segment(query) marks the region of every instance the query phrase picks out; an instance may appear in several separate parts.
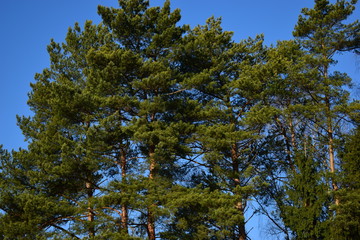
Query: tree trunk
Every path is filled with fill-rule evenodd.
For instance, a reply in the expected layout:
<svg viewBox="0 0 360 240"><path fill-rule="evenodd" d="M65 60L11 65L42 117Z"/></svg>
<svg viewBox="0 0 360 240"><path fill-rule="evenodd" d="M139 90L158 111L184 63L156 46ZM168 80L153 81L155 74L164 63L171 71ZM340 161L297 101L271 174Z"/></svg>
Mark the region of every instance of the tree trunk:
<svg viewBox="0 0 360 240"><path fill-rule="evenodd" d="M121 231L127 234L128 234L128 208L126 204L123 204L121 208ZM122 180L123 182L126 177L127 173L127 166L126 153L124 149L121 149L120 164Z"/></svg>
<svg viewBox="0 0 360 240"><path fill-rule="evenodd" d="M293 153L296 149L296 144L295 131L292 118L290 116L289 123L289 127L291 135L291 144L293 151Z"/></svg>
<svg viewBox="0 0 360 240"><path fill-rule="evenodd" d="M335 160L334 153L333 132L331 122L331 118L328 123L328 127L327 131L328 135L328 142L329 148L328 146L329 158L329 163L330 171L331 173L335 173ZM337 184L333 181L332 180L332 185L334 190L336 190L338 189Z"/></svg>
<svg viewBox="0 0 360 240"><path fill-rule="evenodd" d="M156 239L155 228L155 218L153 212L153 211L150 206L148 209L147 226L148 239L150 240L154 240Z"/></svg>
<svg viewBox="0 0 360 240"><path fill-rule="evenodd" d="M149 152L149 162L150 160L149 167L149 179L152 180L153 180L154 176L155 168L156 161L155 163L155 147L153 144L151 147L150 145Z"/></svg>
<svg viewBox="0 0 360 240"><path fill-rule="evenodd" d="M292 137L294 137L294 142L295 140L295 136L291 136L291 138L292 139L289 139L286 127L284 127L282 123L278 117L275 117L275 121L280 130L282 135L284 138L285 144L286 160L290 167L293 172L295 172L295 165L292 156L293 139Z"/></svg>
<svg viewBox="0 0 360 240"><path fill-rule="evenodd" d="M152 205L148 207L147 222L147 227L148 239L151 240L155 240L156 236L155 229L155 217L153 211L155 204L152 204ZM155 165L156 164L155 159L155 146L153 145L151 145L149 149L149 159L150 163L149 168L149 180L151 181L154 179Z"/></svg>
<svg viewBox="0 0 360 240"><path fill-rule="evenodd" d="M244 208L243 204L240 202L239 201L237 208L240 212L241 214L244 218L244 222L239 225L239 238L237 239L241 240L245 240L247 239L247 235L245 227L245 223Z"/></svg>
<svg viewBox="0 0 360 240"><path fill-rule="evenodd" d="M328 142L329 148L328 146L329 158L329 163L330 171L333 175L331 178L331 184L333 191L337 191L338 190L338 186L334 178L335 172L336 170L335 165L334 146L333 131L331 122L331 118L329 117L328 123L328 127L327 131L328 135ZM338 205L339 205L339 201L338 197L335 196L335 204Z"/></svg>
<svg viewBox="0 0 360 240"><path fill-rule="evenodd" d="M334 147L333 130L331 112L331 105L330 101L329 96L326 95L325 97L327 124L328 145L329 161L330 172L334 175L331 178L331 184L333 191L337 191L338 187L336 182L334 178L335 170L336 172L335 165ZM328 66L324 66L324 75L325 79L328 79ZM339 204L339 200L336 196L335 199L335 204L337 205Z"/></svg>
<svg viewBox="0 0 360 240"><path fill-rule="evenodd" d="M239 175L240 174L239 169L239 163L237 153L237 146L236 144L232 144L231 149L231 155L233 171L234 179L233 177L234 187L239 186L241 185ZM244 221L244 222L239 223L238 228L239 228L238 239L241 240L246 240L247 238L247 236L245 228L245 220ZM242 201L240 201L236 203L236 208L239 212L240 215L245 219L245 217L244 213L245 207Z"/></svg>
<svg viewBox="0 0 360 240"><path fill-rule="evenodd" d="M90 201L93 196L93 191L91 182L86 182L86 188L88 200L88 206L87 211L88 209L87 216L87 220L89 223L89 227L88 234L90 238L95 236L95 228L93 224L95 215L94 216L94 212L92 208L91 203Z"/></svg>

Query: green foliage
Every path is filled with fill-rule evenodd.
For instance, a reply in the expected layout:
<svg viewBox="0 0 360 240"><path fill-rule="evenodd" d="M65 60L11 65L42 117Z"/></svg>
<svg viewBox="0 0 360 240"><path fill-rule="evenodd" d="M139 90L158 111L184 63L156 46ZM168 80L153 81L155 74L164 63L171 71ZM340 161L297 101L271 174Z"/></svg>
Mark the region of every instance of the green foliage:
<svg viewBox="0 0 360 240"><path fill-rule="evenodd" d="M295 158L297 168L289 177L289 181L286 185L288 197L284 201L284 205L280 206L285 225L289 227L293 232L297 239L323 239L326 234L328 213L326 207L329 203L329 197L327 191L327 186L321 182L321 175L319 172L319 167L312 157L312 153L308 151L304 157L300 152Z"/></svg>
<svg viewBox="0 0 360 240"><path fill-rule="evenodd" d="M222 29L221 19L209 18L206 23L193 28L179 23L181 17L179 9L171 10L169 1L165 1L162 7L151 7L148 0L119 0L119 8L99 6L98 11L103 21L97 25L88 20L82 28L77 24L69 30L63 43L50 42L48 49L51 66L35 76L28 103L34 113L33 117L18 117L18 123L29 144L27 150L8 152L0 148L0 239L199 239L235 239L244 240L248 238L246 211L265 214L274 225L277 232L289 239L359 239L359 154L357 141L359 130L346 139L342 126L345 121L356 122L358 118L358 101L351 102L346 88L352 81L345 73L329 72L330 65L335 65L334 54L341 51L356 51L359 47L359 22L343 23L354 10L356 1L337 1L333 4L326 0L316 0L314 9L304 9L295 28L295 40L281 41L275 46L265 47L261 35L238 42L232 40L233 33ZM253 200L257 201L257 209L248 207Z"/></svg>
<svg viewBox="0 0 360 240"><path fill-rule="evenodd" d="M315 5L313 9L304 8L301 15L299 17L298 23L295 27L294 36L305 40L304 45L313 52L322 54L324 58L322 60L324 65L331 63L330 59L336 51L349 51L358 49L360 46L360 37L358 33L360 29L360 22L357 20L349 24L344 24L343 21L347 19L354 11L357 0L346 1L344 0L337 1L333 4L326 0L315 0Z"/></svg>
<svg viewBox="0 0 360 240"><path fill-rule="evenodd" d="M340 175L341 189L336 194L339 198L340 202L338 206L334 206L337 212L332 221L333 227L331 230L332 236L331 234L332 239L358 239L360 230L360 189L360 160L359 158L360 148L358 140L360 136L359 126L357 127L353 133L346 140L344 148L341 154L341 177Z"/></svg>
<svg viewBox="0 0 360 240"><path fill-rule="evenodd" d="M276 223L275 226L289 238L292 234L296 239L325 239L333 226L331 219L339 213L330 209L332 199L335 204L340 200L337 195L331 199L333 193L339 188L337 181L337 162L336 155L340 149L335 143L343 139L343 120L354 114L354 108L349 106L349 94L344 88L350 85L351 80L346 74L330 71L330 66L335 65L334 54L343 51L356 50L359 46L359 21L344 25L344 22L354 10L355 1L337 1L333 4L326 0L316 0L313 9L303 9L294 31L295 41L279 42L277 46L267 52L267 60L261 72L268 78L267 87L264 93L267 103L277 109L273 122L273 126L264 142L267 146L272 147L277 144L281 146L274 151L264 150L265 169L269 172L263 176L270 184L266 191L264 201L272 199L285 225ZM266 213L273 220L279 217ZM271 164L275 159L275 165Z"/></svg>

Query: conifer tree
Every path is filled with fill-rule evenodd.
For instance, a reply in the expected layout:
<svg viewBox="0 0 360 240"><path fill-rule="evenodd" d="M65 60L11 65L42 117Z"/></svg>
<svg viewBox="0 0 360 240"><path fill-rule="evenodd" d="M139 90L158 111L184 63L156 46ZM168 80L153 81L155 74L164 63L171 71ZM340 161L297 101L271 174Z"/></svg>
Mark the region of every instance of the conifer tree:
<svg viewBox="0 0 360 240"><path fill-rule="evenodd" d="M119 1L121 9L99 7L99 12L106 26L86 23L83 31L78 25L69 30L65 43L61 45L52 41L48 48L52 66L36 76L37 82L32 85L33 90L30 96L29 104L35 113L34 117L18 119L25 136L30 140L29 151L22 151L15 154L28 169L21 173L33 184L44 191L34 195L50 202L62 201L62 205L53 213L49 212L48 219L39 219L39 228L56 236L87 237L124 238L130 234L134 236L143 236L144 229L149 239L155 239L157 235L155 228L158 220L163 214L165 196L179 172L175 163L185 154L186 148L182 146L184 133L189 130L181 114L181 106L187 107L186 103L177 95L179 78L171 64L171 49L181 38L185 28L176 26L180 18L179 9L171 13L169 2L165 2L164 7L149 7L149 1ZM129 207L136 212L130 216L128 212ZM109 182L108 177L115 178Z"/></svg>
<svg viewBox="0 0 360 240"><path fill-rule="evenodd" d="M278 110L268 136L266 146L274 149L268 152L264 151L264 166L269 172L264 177L269 180L268 196L274 200L278 209L278 216L271 217L265 208L266 215L270 216L277 226L288 238L292 234L301 239L324 239L328 232L329 214L330 204L328 200L329 195L324 187L324 181L330 177L330 181L334 190L338 188L335 179L335 137L341 138L341 119L345 119L350 112L348 105L349 101L348 94L343 87L349 84L350 80L346 75L336 72L330 74L330 66L335 64L334 56L337 52L358 49L358 31L359 25L357 21L347 25L342 23L354 10L355 1L349 2L339 1L335 4L331 4L327 1L315 1L314 9L304 9L294 32L297 41L301 44L301 48L294 42L282 42L276 49L268 51L268 57L264 72L264 76L270 80L264 96L268 99L267 103L275 106ZM276 221L280 215L284 225ZM329 159L325 165L321 159L325 158ZM298 221L300 212L303 216L302 221ZM299 214L292 211L299 208ZM307 204L305 199L312 199Z"/></svg>
<svg viewBox="0 0 360 240"><path fill-rule="evenodd" d="M270 206L273 202L278 215L273 217L263 205L261 209L272 221L278 230L288 237L294 235L301 239L314 238L322 239L327 218L328 200L327 192L323 182L322 160L325 155L323 143L319 140L314 119L316 104L306 92L314 87L309 80L314 76L314 71L308 66L312 56L307 55L295 41L282 41L275 47L268 49L266 62L259 71L266 80L267 87L264 93L265 102L276 109L266 138L262 140L264 144L261 156L264 172L263 176L269 184L266 190L264 201L259 204ZM298 221L300 212L302 214L301 221ZM278 221L274 219L282 219L283 223Z"/></svg>
<svg viewBox="0 0 360 240"><path fill-rule="evenodd" d="M350 102L348 93L344 88L352 82L346 74L329 71L335 64L334 56L337 52L359 50L359 21L347 24L343 23L353 11L357 1L340 0L333 4L326 0L315 0L314 9L303 9L294 33L295 40L283 41L272 47L264 48L262 35L235 43L232 39L232 32L223 31L220 19L209 18L205 25L193 27L179 25L180 10L171 10L169 0L164 1L163 7L151 7L149 0L119 0L119 8L99 6L98 10L103 22L97 25L87 21L82 29L78 24L69 29L64 43L49 42L50 66L35 76L28 103L34 113L33 117L18 117L18 122L28 143L28 148L9 153L0 147L0 239L121 239L125 240L148 239L230 239L245 240L249 238L245 215L250 201L257 200L259 209L249 211L264 213L287 239L357 239L359 227L359 188L358 129L346 139L341 126L344 119L355 118L359 105Z"/></svg>
<svg viewBox="0 0 360 240"><path fill-rule="evenodd" d="M336 193L339 199L339 204L336 208L337 214L332 220L333 227L330 229L332 239L358 239L360 236L360 211L360 178L359 174L360 172L360 148L358 140L360 136L359 126L347 137L343 148L340 154L341 161L340 168L342 169L339 179L340 190Z"/></svg>
<svg viewBox="0 0 360 240"><path fill-rule="evenodd" d="M50 68L46 69L40 74L36 75L36 81L32 86L32 91L29 97L29 104L34 112L34 116L30 118L20 118L19 122L24 134L29 140L29 150L20 152L15 155L26 165L30 167L25 174L30 180L40 195L45 195L45 201L58 201L64 203L53 215L41 223L41 229L53 228L54 235L64 236L62 234L73 236L80 236L85 234L93 238L97 230L94 204L93 200L103 178L102 174L104 163L102 157L99 153L101 145L96 136L96 125L98 121L97 111L98 102L86 88L86 74L88 67L86 60L86 55L90 48L97 48L105 43L106 29L101 26L96 26L87 21L82 31L77 24L69 30L65 43L61 45L52 41L48 48L51 62ZM64 226L71 223L72 228L67 230Z"/></svg>
<svg viewBox="0 0 360 240"><path fill-rule="evenodd" d="M359 21L346 24L344 22L353 12L355 8L356 0L348 1L342 0L332 4L327 0L316 0L313 10L304 8L293 33L296 38L300 40L303 46L315 59L312 63L312 67L318 69L318 75L312 79L318 91L307 91L318 104L319 118L324 118L324 122L319 124L318 128L322 131L327 142L328 148L328 160L327 165L332 177L330 179L332 188L335 192L339 188L335 180L336 167L337 163L335 158L336 154L335 142L336 138L336 133L339 129L338 119L343 113L338 110L341 105L343 110L348 101L348 94L342 87L350 85L350 79L346 74L330 71L330 67L335 64L334 55L339 52L357 50L360 46L360 38L359 33L360 29L360 25ZM336 198L335 203L339 203Z"/></svg>
<svg viewBox="0 0 360 240"><path fill-rule="evenodd" d="M169 0L165 2L163 7L149 7L149 1L119 1L121 9L100 7L99 11L106 25L113 34L115 40L119 42L119 47L127 51L137 59L137 69L131 75L127 76L128 98L133 104L128 116L130 120L127 124L127 128L131 133L131 140L138 150L136 159L146 159L141 163L143 167L142 171L146 170L138 179L143 187L144 194L139 196L142 200L139 210L140 223L146 232L149 239L154 239L159 235L156 231L157 220L164 216L164 205L160 205L166 200L162 198L171 186L177 175L175 171L177 167L176 163L184 153L181 145L183 133L186 133L188 127L179 116L181 112L181 106L186 104L178 97L180 92L178 88L180 79L171 63L172 48L179 42L186 28L176 25L180 19L179 9L171 12Z"/></svg>
<svg viewBox="0 0 360 240"><path fill-rule="evenodd" d="M202 159L198 166L203 169L194 176L196 184L201 184L203 188L210 189L210 193L203 191L204 203L200 202L195 203L199 209L199 214L204 216L205 221L202 225L190 226L188 222L189 229L182 229L193 233L196 237L205 235L225 239L247 239L247 232L244 225L246 221L244 217L247 201L254 192L255 188L253 180L254 176L252 169L256 149L252 149L253 144L261 131L261 124L268 112L257 104L257 95L261 90L262 83L253 80L246 74L251 71L252 66L261 62L261 55L263 50L261 37L236 43L231 40L232 33L221 30L221 21L211 17L204 26L196 26L184 39L184 44L180 46L178 58L181 70L187 78L183 83L186 89L191 89L192 99L196 100L201 106L196 124L198 129L194 137L194 152L200 154ZM209 193L219 200L211 204L207 201ZM190 218L182 215L183 219L192 222ZM189 212L193 211L191 207L183 209ZM216 215L220 208L223 216Z"/></svg>
<svg viewBox="0 0 360 240"><path fill-rule="evenodd" d="M42 217L37 216L33 209L42 209L37 204L43 204L44 200L43 196L33 196L35 192L31 187L32 186L29 180L22 172L27 168L20 163L20 162L15 159L5 150L1 146L0 151L0 158L1 162L0 167L0 182L1 186L0 197L0 207L1 211L0 216L0 239L36 239L43 231L37 227L42 220L51 214L51 212L47 211L46 215ZM44 207L43 210L51 210ZM52 205L48 202L48 206Z"/></svg>

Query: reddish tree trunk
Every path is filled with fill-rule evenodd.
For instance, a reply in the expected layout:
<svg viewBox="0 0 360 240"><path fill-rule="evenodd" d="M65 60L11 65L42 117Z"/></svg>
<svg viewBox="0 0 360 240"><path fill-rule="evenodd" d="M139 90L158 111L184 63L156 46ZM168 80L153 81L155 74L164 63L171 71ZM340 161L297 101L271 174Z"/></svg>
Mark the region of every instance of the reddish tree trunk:
<svg viewBox="0 0 360 240"><path fill-rule="evenodd" d="M155 217L153 211L154 206L155 208L155 204L152 204L152 205L148 207L147 223L147 227L148 239L151 240L155 240L156 236L155 229ZM149 149L149 159L150 163L149 168L149 179L151 182L154 178L156 161L155 163L155 147L153 144Z"/></svg>
<svg viewBox="0 0 360 240"><path fill-rule="evenodd" d="M122 232L124 232L128 234L128 208L124 203L121 208L121 227ZM126 153L124 149L121 149L120 164L122 180L123 182L126 177L127 173L127 166Z"/></svg>
<svg viewBox="0 0 360 240"><path fill-rule="evenodd" d="M239 165L237 152L237 148L236 144L233 144L231 148L231 153L233 172L234 176L235 176L233 180L234 182L235 187L238 186L240 186L240 182L239 173L240 175L239 169ZM247 238L247 236L245 228L245 221L240 223L239 222L238 229L239 227L238 239L241 240L246 240ZM243 203L243 202L240 201L236 203L236 207L238 210L240 215L245 219L244 212L245 207Z"/></svg>
<svg viewBox="0 0 360 240"><path fill-rule="evenodd" d="M92 184L90 182L86 182L86 186L88 201L88 205L87 220L90 224L89 231L88 233L89 237L94 237L95 235L95 229L93 225L95 215L91 205L90 200L92 198L93 194Z"/></svg>

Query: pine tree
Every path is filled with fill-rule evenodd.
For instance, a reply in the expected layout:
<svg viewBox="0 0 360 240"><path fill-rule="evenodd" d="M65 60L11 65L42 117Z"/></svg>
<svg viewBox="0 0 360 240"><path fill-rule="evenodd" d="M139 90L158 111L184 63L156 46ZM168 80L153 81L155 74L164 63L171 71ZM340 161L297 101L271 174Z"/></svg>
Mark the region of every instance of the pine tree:
<svg viewBox="0 0 360 240"><path fill-rule="evenodd" d="M339 200L339 204L336 208L337 213L332 222L333 226L331 229L331 239L358 239L360 236L360 220L359 216L360 210L360 175L359 177L360 164L359 154L360 149L358 141L360 135L359 126L346 139L344 147L340 155L341 161L340 168L342 169L339 180L340 190L336 193Z"/></svg>
<svg viewBox="0 0 360 240"><path fill-rule="evenodd" d="M46 209L46 207L42 208L40 204L44 203L42 196L33 196L34 191L31 187L29 180L23 172L25 167L16 159L15 159L5 150L1 146L0 151L0 158L1 162L0 169L0 182L1 186L0 195L0 207L1 211L0 218L0 224L1 228L0 233L0 239L34 239L42 233L42 230L37 227L42 219L33 212L34 209ZM27 186L24 190L23 186ZM49 215L48 212L45 217Z"/></svg>
<svg viewBox="0 0 360 240"><path fill-rule="evenodd" d="M171 10L169 0L161 7L151 7L148 0L119 0L119 9L99 6L98 11L103 21L97 25L87 21L82 29L78 24L69 30L63 44L52 40L48 48L51 65L36 76L27 102L34 113L33 117L18 117L18 123L29 144L28 149L8 152L0 148L0 239L121 239L126 240L145 239L249 239L245 216L250 201L257 200L259 208L252 211L264 213L288 239L357 239L359 227L358 144L359 130L345 139L341 126L343 119L356 118L358 107L356 102L350 103L348 92L343 88L350 84L350 78L345 74L329 71L335 63L334 56L337 52L359 50L359 21L347 24L343 23L352 12L357 1L337 1L333 4L326 0L316 0L314 8L303 10L294 32L295 40L279 42L275 47L264 48L262 35L236 43L232 39L232 33L221 29L221 19L209 18L205 25L192 28L180 25L180 10Z"/></svg>
<svg viewBox="0 0 360 240"><path fill-rule="evenodd" d="M315 73L310 67L311 56L307 55L296 41L279 41L277 47L268 48L266 62L260 69L261 77L267 79L264 94L264 102L275 109L275 113L269 126L266 138L262 140L263 144L262 153L259 154L264 172L262 176L270 184L265 189L263 202L259 201L262 211L272 222L278 231L282 232L288 238L293 235L300 239L321 239L324 235L324 231L328 214L328 196L323 179L325 175L322 169L322 160L325 155L323 143L319 140L319 135L316 131L317 119L313 117L316 115L317 103L306 93L310 90L315 91L315 86L310 82ZM270 205L276 209L274 217L268 210ZM301 213L301 221L298 220Z"/></svg>
<svg viewBox="0 0 360 240"><path fill-rule="evenodd" d="M236 43L231 40L232 33L221 30L221 21L211 17L204 26L196 26L184 39L184 44L179 47L177 56L181 70L186 78L184 82L184 88L190 89L191 98L198 102L201 107L196 120L197 131L194 136L193 151L199 162L193 161L194 165L202 170L194 174L195 184L202 184L204 202L198 202L179 212L181 219L187 222L188 229L182 229L193 233L189 236L200 236L217 237L223 239L247 239L244 214L247 208L247 201L254 192L253 156L256 155L256 149L251 149L261 129L262 120L269 113L259 105L256 98L261 89L261 83L252 80L247 74L253 66L261 61L262 47L262 41L261 37ZM192 225L192 217L186 217L185 212L190 213L198 206L200 215L204 215L205 223ZM214 199L214 204L208 203L206 189L210 189L209 193L219 200L218 204ZM221 208L222 216L216 214ZM178 225L184 223L178 219ZM181 231L180 225L177 231Z"/></svg>
<svg viewBox="0 0 360 240"><path fill-rule="evenodd" d="M360 23L357 21L345 25L344 21L353 13L357 0L347 1L342 0L332 4L327 0L316 0L313 10L304 8L293 33L296 38L300 40L303 46L314 58L312 64L313 68L318 69L318 76L312 79L317 86L318 91L310 91L308 92L318 104L320 114L319 118L324 118L324 122L318 127L323 129L324 136L326 139L328 147L328 164L331 175L330 180L332 188L335 192L339 188L334 178L336 171L336 151L335 147L336 133L339 129L338 119L343 114L337 109L342 105L346 105L348 100L348 93L342 88L351 84L348 75L337 72L331 73L330 67L335 64L334 55L339 52L355 50L360 47L360 38L359 34L360 28ZM335 199L335 203L338 204L338 199Z"/></svg>
<svg viewBox="0 0 360 240"><path fill-rule="evenodd" d="M130 98L134 104L134 108L130 115L131 120L127 126L133 135L131 139L138 149L138 159L145 158L144 164L146 170L147 178L140 180L144 186L144 193L140 218L149 239L154 239L159 235L156 231L157 220L164 216L163 197L172 185L176 175L177 162L183 154L184 149L181 145L183 133L187 132L188 125L182 119L178 117L181 112L181 105L185 106L184 101L179 98L179 83L181 79L171 64L172 48L178 44L186 28L177 26L180 16L179 10L170 11L170 2L166 1L163 7L149 7L149 1L119 1L121 9L112 9L100 7L99 11L105 23L114 34L114 38L119 42L120 46L134 54L142 63L130 78L129 88L131 89Z"/></svg>
<svg viewBox="0 0 360 240"><path fill-rule="evenodd" d="M185 28L176 26L180 18L179 9L171 13L169 2L165 2L164 7L149 7L149 1L120 1L120 9L98 7L105 25L93 25L88 21L82 31L78 25L69 30L65 43L59 44L52 41L48 48L52 66L36 76L36 82L30 95L29 104L34 112L34 117L18 119L25 136L30 140L29 151L22 151L15 154L26 170L21 173L35 189L33 195L45 202L42 206L50 205L55 202L64 203L52 211L48 211L44 218L37 218L40 231L46 231L46 235L96 238L129 238L129 234L136 236L143 236L142 231L146 231L149 239L155 239L157 220L169 214L164 209L165 196L180 172L176 163L186 153L186 147L181 145L189 128L181 114L181 106L186 108L187 104L180 98L178 88L179 77L171 64L171 49L181 38ZM128 212L129 206L135 212L130 216ZM26 188L24 184L19 187Z"/></svg>
<svg viewBox="0 0 360 240"><path fill-rule="evenodd" d="M62 202L65 213L59 212L41 223L41 228L45 229L52 228L55 236L60 232L71 236L87 234L90 238L94 236L97 230L95 226L95 212L93 200L103 178L103 159L99 152L102 147L96 136L96 126L98 119L96 109L99 103L95 97L86 89L86 74L88 67L86 60L86 54L90 49L99 47L104 44L107 33L106 29L101 26L96 26L87 21L82 31L76 23L74 28L69 30L65 43L61 45L52 41L48 48L51 62L50 68L46 69L40 74L36 75L36 83L32 84L32 91L29 96L29 104L34 112L34 117L19 119L19 124L29 141L29 150L16 154L24 162L32 162L31 167L26 174L39 193L45 195L45 200ZM71 230L64 227L72 222Z"/></svg>
<svg viewBox="0 0 360 240"><path fill-rule="evenodd" d="M263 155L265 171L270 174L263 176L269 183L266 199L273 199L278 210L277 215L272 217L264 207L263 210L272 220L278 228L289 238L291 233L300 239L322 239L326 237L329 218L330 203L328 201L329 196L323 183L330 181L334 190L338 188L335 179L335 138L341 139L341 119L345 119L350 112L348 94L343 88L351 82L347 75L336 72L330 74L330 66L335 64L333 57L338 51L347 51L356 49L359 45L358 31L359 25L357 21L347 25L341 23L354 11L355 1L351 2L339 1L335 4L331 4L327 1L315 1L315 9L303 9L294 33L296 42L285 42L278 44L277 48L268 51L268 57L263 74L268 80L265 95L267 103L277 108L273 124L264 143L270 148L264 150ZM324 164L326 146L329 161ZM280 216L284 224L277 222ZM304 217L299 222L299 213Z"/></svg>

